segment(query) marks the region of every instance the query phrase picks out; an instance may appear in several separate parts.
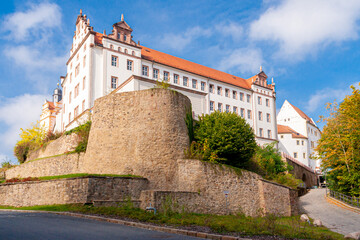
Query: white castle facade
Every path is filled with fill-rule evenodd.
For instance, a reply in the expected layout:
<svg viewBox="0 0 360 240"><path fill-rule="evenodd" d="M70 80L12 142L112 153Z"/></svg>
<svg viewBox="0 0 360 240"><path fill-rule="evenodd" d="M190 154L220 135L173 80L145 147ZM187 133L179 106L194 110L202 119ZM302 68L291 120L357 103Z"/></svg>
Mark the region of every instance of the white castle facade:
<svg viewBox="0 0 360 240"><path fill-rule="evenodd" d="M245 119L255 131L257 141L260 145L277 140L276 106L275 83L268 84L266 75L260 68L260 72L251 78L245 79L151 49L134 42L132 36L132 30L122 17L121 21L114 24L111 34L94 32L88 18L81 11L76 21L76 30L73 37L73 43L67 63L67 73L65 77L61 77L61 89L57 88L54 93L54 102L51 106L58 106L55 111L43 112L48 108L44 104L41 122L44 126L48 126L48 130L60 132L74 128L80 123L87 120L96 99L111 93L134 91L153 88L159 80L169 82L169 87L189 97L192 103L193 114L196 117L202 114L208 114L216 110L230 112L235 112Z"/></svg>
<svg viewBox="0 0 360 240"><path fill-rule="evenodd" d="M321 138L321 132L312 118L308 117L305 113L295 106L285 100L277 116L278 129L279 149L283 153L287 154L307 166L311 167L313 170L320 171L320 167L321 161L311 158L311 156L316 157L316 151L314 150L317 145L318 140Z"/></svg>

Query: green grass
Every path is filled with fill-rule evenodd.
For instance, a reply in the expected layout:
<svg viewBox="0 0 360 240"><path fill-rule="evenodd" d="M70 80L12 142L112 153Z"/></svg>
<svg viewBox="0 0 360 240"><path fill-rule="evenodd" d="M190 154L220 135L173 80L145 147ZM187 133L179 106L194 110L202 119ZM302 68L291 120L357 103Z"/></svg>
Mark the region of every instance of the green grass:
<svg viewBox="0 0 360 240"><path fill-rule="evenodd" d="M231 234L235 233L240 236L268 235L284 237L290 239L314 239L329 240L344 239L342 235L331 231L324 227L316 227L300 221L299 216L287 217L275 217L273 214L265 217L247 217L242 214L236 215L216 215L188 213L178 213L170 212L160 213L156 215L137 208L126 206L116 208L114 207L97 207L86 205L72 204L74 205L59 205L39 206L15 208L15 207L0 206L1 209L41 210L46 211L72 212L88 214L92 214L111 217L131 219L145 222L163 225L164 224L174 226L202 226L209 227L214 233L227 233Z"/></svg>
<svg viewBox="0 0 360 240"><path fill-rule="evenodd" d="M75 174L71 174L52 176L47 176L32 178L34 179L28 181L43 181L48 180L63 179L70 178L87 177L125 177L138 178L142 178L142 176L132 175L129 174L127 175L106 174L94 174L82 173L79 173ZM5 180L1 180L0 183L4 183L7 181ZM22 178L18 178L21 180L22 180Z"/></svg>

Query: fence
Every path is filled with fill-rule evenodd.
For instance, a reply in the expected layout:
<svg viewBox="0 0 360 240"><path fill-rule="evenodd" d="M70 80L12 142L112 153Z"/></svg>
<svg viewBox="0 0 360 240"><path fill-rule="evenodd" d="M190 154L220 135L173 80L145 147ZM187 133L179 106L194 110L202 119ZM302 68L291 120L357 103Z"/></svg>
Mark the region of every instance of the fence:
<svg viewBox="0 0 360 240"><path fill-rule="evenodd" d="M360 208L360 197L352 197L329 189L329 196L339 200L347 204L355 207Z"/></svg>

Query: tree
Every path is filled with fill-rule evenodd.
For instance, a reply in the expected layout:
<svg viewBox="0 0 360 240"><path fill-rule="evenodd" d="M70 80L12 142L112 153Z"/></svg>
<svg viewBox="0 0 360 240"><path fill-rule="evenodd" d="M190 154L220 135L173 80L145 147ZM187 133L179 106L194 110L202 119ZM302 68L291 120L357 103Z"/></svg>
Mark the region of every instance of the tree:
<svg viewBox="0 0 360 240"><path fill-rule="evenodd" d="M17 158L19 162L20 163L21 163L25 162L28 155L30 151L34 150L37 148L41 147L43 143L46 136L46 132L44 128L40 126L39 122L34 123L36 124L32 123L30 128L25 129L21 128L20 139L16 144L14 148L14 154Z"/></svg>
<svg viewBox="0 0 360 240"><path fill-rule="evenodd" d="M352 95L346 96L342 103L338 104L336 102L327 105L327 109L329 112L329 117L321 117L322 121L326 122L326 126L324 128L316 150L318 153L318 158L322 160L322 169L328 173L326 177L330 188L337 191L354 196L360 196L360 91L351 85Z"/></svg>
<svg viewBox="0 0 360 240"><path fill-rule="evenodd" d="M235 113L229 113L216 111L208 115L202 115L195 127L195 139L203 148L203 159L209 161L220 162L237 167L241 167L253 157L257 145L255 140L255 136L251 127L246 121Z"/></svg>

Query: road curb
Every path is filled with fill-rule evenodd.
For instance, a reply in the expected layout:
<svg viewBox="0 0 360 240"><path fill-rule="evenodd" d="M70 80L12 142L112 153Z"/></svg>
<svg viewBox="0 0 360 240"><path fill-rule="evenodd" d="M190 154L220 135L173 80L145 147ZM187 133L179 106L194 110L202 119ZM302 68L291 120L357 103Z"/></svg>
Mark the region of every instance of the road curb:
<svg viewBox="0 0 360 240"><path fill-rule="evenodd" d="M326 200L331 204L338 206L345 209L349 210L358 214L360 214L360 209L353 207L347 204L332 197L328 196L325 195Z"/></svg>
<svg viewBox="0 0 360 240"><path fill-rule="evenodd" d="M0 209L0 211L15 212L38 213L49 213L59 215L69 216L87 219L99 221L107 222L140 228L156 231L189 236L207 239L220 240L252 240L248 238L243 238L231 236L213 234L209 233L193 231L174 228L168 227L157 226L148 224L117 219L103 217L91 215L77 213L67 212L43 211L31 210L26 210L4 209Z"/></svg>

